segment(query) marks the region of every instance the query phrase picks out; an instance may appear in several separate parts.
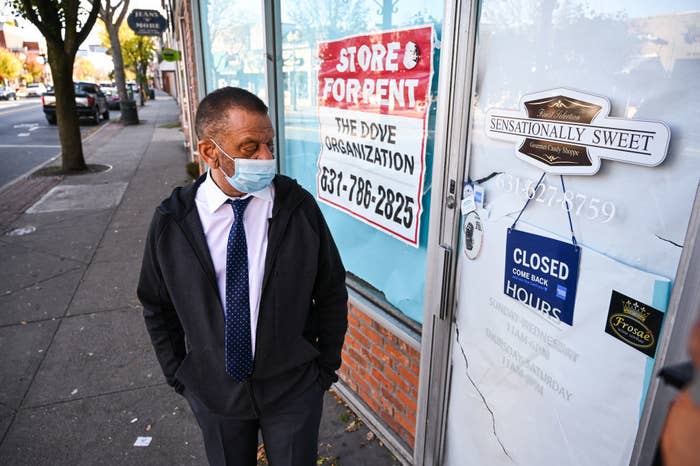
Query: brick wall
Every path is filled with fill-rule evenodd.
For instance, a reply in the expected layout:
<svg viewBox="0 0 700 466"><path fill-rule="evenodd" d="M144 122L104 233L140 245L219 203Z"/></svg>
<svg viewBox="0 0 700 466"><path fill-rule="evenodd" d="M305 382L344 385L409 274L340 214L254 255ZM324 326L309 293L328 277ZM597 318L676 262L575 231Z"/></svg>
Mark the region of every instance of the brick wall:
<svg viewBox="0 0 700 466"><path fill-rule="evenodd" d="M351 305L349 311L349 326L343 353L343 364L339 372L340 379L352 390L412 449L414 445L418 394L420 353L365 313Z"/></svg>
<svg viewBox="0 0 700 466"><path fill-rule="evenodd" d="M197 87L197 70L196 66L194 42L195 38L194 33L194 26L192 18L192 2L184 0L182 3L184 20L184 28L182 40L183 52L184 52L182 66L184 66L187 77L188 88L186 90L186 101L181 104L183 128L184 134L190 148L191 154L196 162L200 162L200 172L202 172L202 162L196 159L197 141L193 134L194 117L199 99Z"/></svg>

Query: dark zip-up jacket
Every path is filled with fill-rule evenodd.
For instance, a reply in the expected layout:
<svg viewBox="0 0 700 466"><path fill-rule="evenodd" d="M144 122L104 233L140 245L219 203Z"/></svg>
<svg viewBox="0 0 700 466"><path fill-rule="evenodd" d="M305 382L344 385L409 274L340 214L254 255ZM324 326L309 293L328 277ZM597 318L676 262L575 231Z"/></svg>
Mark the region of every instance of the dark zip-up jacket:
<svg viewBox="0 0 700 466"><path fill-rule="evenodd" d="M211 412L235 416L252 416L297 393L311 378L326 390L337 378L335 372L341 365L341 351L347 326L347 293L344 268L334 242L320 210L313 197L293 180L280 174L274 178L275 198L270 222L254 355L254 367L249 383L237 383L225 373L224 352L224 312L220 301L214 269L195 203L196 192L206 175L202 175L194 184L176 189L156 210L149 230L137 292L142 305L147 329L167 382L180 393L184 390L204 403Z"/></svg>

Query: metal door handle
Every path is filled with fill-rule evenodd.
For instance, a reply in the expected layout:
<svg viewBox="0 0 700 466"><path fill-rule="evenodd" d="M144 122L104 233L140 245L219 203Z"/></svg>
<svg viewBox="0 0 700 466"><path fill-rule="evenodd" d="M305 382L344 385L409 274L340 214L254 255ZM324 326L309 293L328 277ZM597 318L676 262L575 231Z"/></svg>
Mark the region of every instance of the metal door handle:
<svg viewBox="0 0 700 466"><path fill-rule="evenodd" d="M443 268L441 290L439 317L443 321L447 314L447 308L449 301L449 296L451 289L451 279L450 275L451 271L452 253L452 247L446 244L441 244L440 248L444 251Z"/></svg>

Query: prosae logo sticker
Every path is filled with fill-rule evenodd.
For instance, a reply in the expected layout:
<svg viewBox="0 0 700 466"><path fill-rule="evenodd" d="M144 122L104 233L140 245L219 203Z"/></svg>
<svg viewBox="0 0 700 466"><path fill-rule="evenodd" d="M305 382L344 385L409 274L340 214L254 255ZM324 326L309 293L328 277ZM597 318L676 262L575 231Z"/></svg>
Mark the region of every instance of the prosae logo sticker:
<svg viewBox="0 0 700 466"><path fill-rule="evenodd" d="M664 314L660 311L614 290L613 289L611 297L605 332L641 352L653 358L655 354Z"/></svg>

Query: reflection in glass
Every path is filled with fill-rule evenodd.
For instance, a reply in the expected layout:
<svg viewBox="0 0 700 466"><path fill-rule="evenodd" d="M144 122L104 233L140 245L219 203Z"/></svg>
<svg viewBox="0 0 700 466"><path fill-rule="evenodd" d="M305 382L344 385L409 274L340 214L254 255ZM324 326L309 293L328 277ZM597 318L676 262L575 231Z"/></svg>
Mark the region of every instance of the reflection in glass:
<svg viewBox="0 0 700 466"><path fill-rule="evenodd" d="M443 14L442 3L423 0L310 0L295 1L281 0L282 26L282 80L284 88L284 108L283 121L285 136L282 142L281 171L296 179L309 191L316 195L317 162L320 150L319 124L317 110L318 76L319 61L317 57L319 41L335 40L345 37L412 26L432 24L439 41ZM325 205L321 207L337 242L346 267L351 274L415 322L422 322L428 227L435 102L429 110L428 141L426 152L426 173L422 202L424 209L421 218L421 247L416 249L339 211ZM433 61L433 101L436 97L439 54L436 48Z"/></svg>
<svg viewBox="0 0 700 466"><path fill-rule="evenodd" d="M245 88L267 101L265 46L262 3L256 5L238 0L209 0L201 3L202 36L207 92L226 86L233 86Z"/></svg>

